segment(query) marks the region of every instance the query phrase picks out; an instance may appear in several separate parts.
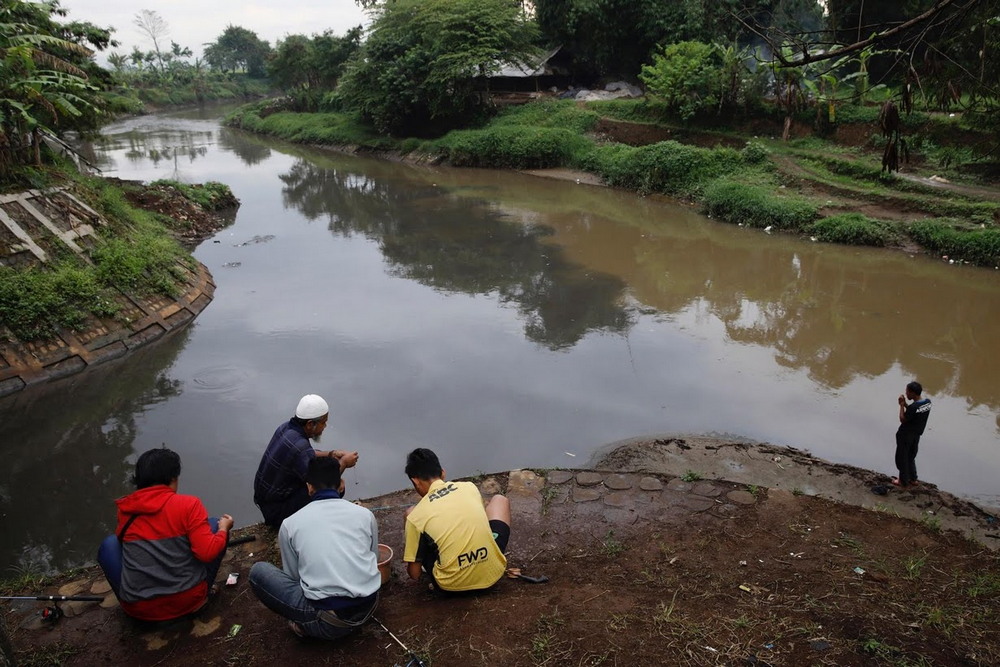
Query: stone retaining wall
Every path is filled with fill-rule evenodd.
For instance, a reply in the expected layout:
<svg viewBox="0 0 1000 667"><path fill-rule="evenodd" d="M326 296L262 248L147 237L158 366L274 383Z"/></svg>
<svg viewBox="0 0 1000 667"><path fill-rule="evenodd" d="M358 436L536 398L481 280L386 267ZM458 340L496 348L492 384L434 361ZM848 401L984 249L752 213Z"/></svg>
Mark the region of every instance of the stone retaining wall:
<svg viewBox="0 0 1000 667"><path fill-rule="evenodd" d="M215 285L208 269L199 263L192 269L179 264L186 277L179 297L173 298L156 295L144 298L118 293L115 298L120 307L118 317L102 320L91 315L78 331L61 329L53 340L21 342L6 328L0 327L0 397L15 393L29 386L69 376L106 361L117 358L183 327L194 319L212 301ZM24 267L46 263L56 247L65 246L89 262L86 252L96 240L95 229L107 223L97 213L63 189L46 192L32 191L0 196L0 265Z"/></svg>

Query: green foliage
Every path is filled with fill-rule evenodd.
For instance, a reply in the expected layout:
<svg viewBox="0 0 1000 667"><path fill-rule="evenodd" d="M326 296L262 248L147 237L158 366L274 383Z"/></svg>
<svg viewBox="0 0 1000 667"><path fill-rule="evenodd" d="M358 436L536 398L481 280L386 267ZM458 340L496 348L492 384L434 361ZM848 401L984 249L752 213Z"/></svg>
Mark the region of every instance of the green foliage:
<svg viewBox="0 0 1000 667"><path fill-rule="evenodd" d="M600 146L582 160L584 167L601 175L608 184L637 190L643 193L655 192L681 196L695 196L707 182L717 177L734 172L745 166L740 152L727 148L704 149L671 141L666 141L640 147L634 147L617 144Z"/></svg>
<svg viewBox="0 0 1000 667"><path fill-rule="evenodd" d="M685 482L690 483L701 480L702 476L697 472L692 470L688 470L681 476L681 480Z"/></svg>
<svg viewBox="0 0 1000 667"><path fill-rule="evenodd" d="M702 200L706 213L711 216L731 223L763 228L770 226L777 229L790 230L801 230L813 220L818 214L816 205L806 201L777 195L770 191L760 187L723 179L719 179L705 187Z"/></svg>
<svg viewBox="0 0 1000 667"><path fill-rule="evenodd" d="M741 151L741 155L744 161L749 165L762 165L769 161L771 152L768 148L758 141L748 141Z"/></svg>
<svg viewBox="0 0 1000 667"><path fill-rule="evenodd" d="M741 19L751 15L761 26L813 30L820 26L821 10L818 4L789 1L775 3L722 1L711 3L656 0L535 0L534 5L537 20L546 42L561 45L573 58L573 74L579 79L617 76L631 78L639 73L641 65L648 62L650 54L660 45L692 40L706 42L747 43L751 36Z"/></svg>
<svg viewBox="0 0 1000 667"><path fill-rule="evenodd" d="M206 46L204 53L206 61L211 68L225 72L234 71L245 71L249 76L259 78L265 76L264 64L271 51L268 42L260 39L255 32L238 26L229 25L219 37L212 43Z"/></svg>
<svg viewBox="0 0 1000 667"><path fill-rule="evenodd" d="M23 340L32 340L46 338L54 334L59 327L76 328L82 325L88 312L103 318L117 313L118 305L112 299L110 293L99 285L93 273L89 268L69 261L65 261L51 268L32 268L19 270L8 267L0 267L0 322L11 330L14 335Z"/></svg>
<svg viewBox="0 0 1000 667"><path fill-rule="evenodd" d="M958 230L952 221L944 219L916 221L909 228L909 235L923 247L936 254L946 255L953 259L984 266L1000 266L1000 229Z"/></svg>
<svg viewBox="0 0 1000 667"><path fill-rule="evenodd" d="M0 4L0 175L5 175L12 166L31 163L39 164L42 134L57 134L70 129L88 129L95 126L100 112L96 94L97 88L90 83L88 72L93 67L92 52L85 44L90 43L99 47L107 44L96 33L100 31L89 24L77 24L73 28L63 26L55 19L62 14L57 3L35 3L12 0Z"/></svg>
<svg viewBox="0 0 1000 667"><path fill-rule="evenodd" d="M613 530L609 530L602 542L602 550L605 556L609 558L613 558L619 555L627 549L626 545L621 542L616 538Z"/></svg>
<svg viewBox="0 0 1000 667"><path fill-rule="evenodd" d="M229 186L216 181L209 181L203 184L187 184L168 179L161 179L151 183L152 186L161 185L167 185L177 190L187 199L199 205L206 210L213 211L231 207L238 203Z"/></svg>
<svg viewBox="0 0 1000 667"><path fill-rule="evenodd" d="M847 213L821 219L809 225L806 231L820 240L826 242L850 245L863 245L881 247L885 245L892 235L889 227L886 223L872 219L858 213Z"/></svg>
<svg viewBox="0 0 1000 667"><path fill-rule="evenodd" d="M581 134L589 132L601 117L597 112L582 108L573 100L542 100L537 102L506 109L491 121L490 127L511 126L557 128L569 130Z"/></svg>
<svg viewBox="0 0 1000 667"><path fill-rule="evenodd" d="M261 118L261 112L269 103L267 101L242 107L226 117L225 124L263 134L279 137L288 141L303 143L334 145L363 145L376 148L388 148L395 145L392 139L376 134L369 125L362 122L356 113L301 113L279 112Z"/></svg>
<svg viewBox="0 0 1000 667"><path fill-rule="evenodd" d="M511 125L491 126L483 130L454 130L434 144L446 153L450 163L456 166L465 166L521 169L554 167L570 164L576 156L590 148L591 142L577 133L567 129Z"/></svg>
<svg viewBox="0 0 1000 667"><path fill-rule="evenodd" d="M360 49L363 28L359 26L349 30L341 38L329 31L310 37L302 35L291 35L279 42L268 62L267 70L272 82L284 91L294 102L292 108L303 111L334 110L327 95L335 88L348 62Z"/></svg>
<svg viewBox="0 0 1000 667"><path fill-rule="evenodd" d="M92 252L97 279L104 285L124 291L145 294L157 293L172 296L177 293L178 276L175 272L177 263L183 257L176 242L164 234L142 233L131 239L108 238Z"/></svg>
<svg viewBox="0 0 1000 667"><path fill-rule="evenodd" d="M351 61L341 83L340 94L351 108L356 109L381 132L428 136L466 124L482 106L482 97L475 92L474 79L497 72L504 63L522 61L529 57L535 34L534 24L523 14L519 5L508 0L398 0L379 6L368 37L359 55Z"/></svg>
<svg viewBox="0 0 1000 667"><path fill-rule="evenodd" d="M654 54L652 65L644 65L639 76L651 94L662 99L669 110L684 120L688 120L696 114L715 109L719 102L718 98L720 79L719 62L715 48L708 44L692 41L687 41L665 46L663 52Z"/></svg>

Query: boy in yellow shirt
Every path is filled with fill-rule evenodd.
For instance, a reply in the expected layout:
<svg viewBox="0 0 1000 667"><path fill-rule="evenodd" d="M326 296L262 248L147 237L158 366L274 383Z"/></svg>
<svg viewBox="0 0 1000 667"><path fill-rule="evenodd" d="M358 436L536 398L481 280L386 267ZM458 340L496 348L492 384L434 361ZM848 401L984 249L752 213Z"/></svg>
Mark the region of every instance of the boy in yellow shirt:
<svg viewBox="0 0 1000 667"><path fill-rule="evenodd" d="M495 495L484 508L479 489L471 482L449 482L436 454L429 449L417 448L407 456L406 473L421 499L406 515L404 560L410 579L419 580L422 571L428 571L438 589L451 592L482 590L492 586L505 574L507 561L504 555L510 534L511 517L509 500L501 495Z"/></svg>

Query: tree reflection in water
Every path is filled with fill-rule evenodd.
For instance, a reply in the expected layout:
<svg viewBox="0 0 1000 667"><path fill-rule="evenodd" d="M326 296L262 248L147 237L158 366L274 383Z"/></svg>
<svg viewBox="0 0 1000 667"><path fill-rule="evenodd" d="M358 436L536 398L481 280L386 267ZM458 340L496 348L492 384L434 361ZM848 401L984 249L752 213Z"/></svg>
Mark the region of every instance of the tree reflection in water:
<svg viewBox="0 0 1000 667"><path fill-rule="evenodd" d="M633 316L624 306L625 283L619 278L583 268L566 260L560 247L543 242L550 230L521 222L489 208L488 201L446 196L432 185L397 188L391 182L340 168L319 166L310 161L299 160L282 176L284 200L310 219L326 219L332 232L346 236L360 234L377 242L394 275L414 280L440 290L478 294L496 294L502 303L515 305L525 321L525 335L531 340L554 350L572 347L591 330L625 334L633 323Z"/></svg>

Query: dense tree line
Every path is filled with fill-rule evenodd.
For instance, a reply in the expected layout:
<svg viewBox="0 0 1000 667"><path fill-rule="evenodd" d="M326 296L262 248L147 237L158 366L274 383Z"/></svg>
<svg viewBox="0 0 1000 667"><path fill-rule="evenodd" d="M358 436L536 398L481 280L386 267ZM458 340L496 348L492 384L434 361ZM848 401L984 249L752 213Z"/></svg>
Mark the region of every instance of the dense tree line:
<svg viewBox="0 0 1000 667"><path fill-rule="evenodd" d="M428 136L472 121L490 109L483 81L506 66L537 63L538 55L558 46L568 59L573 83L588 85L616 77L640 82L676 116L745 113L766 98L779 105L789 117L806 102L817 106L817 119L834 120L837 105L895 101L902 110L912 107L964 109L994 123L1000 107L1000 0L830 0L823 5L815 0L519 0L357 0L371 11L372 24L337 35L328 30L310 35L288 35L273 46L246 27L230 25L205 50L204 59L193 58L191 49L169 39L169 26L155 11L139 10L133 21L153 48L109 55L111 73L95 65L92 53L116 46L109 29L66 20L58 0L41 3L12 0L0 4L0 160L6 165L37 159L40 135L97 126L117 91L187 87L198 100L220 82L264 77L286 95L287 109L306 111L354 111L381 132Z"/></svg>

